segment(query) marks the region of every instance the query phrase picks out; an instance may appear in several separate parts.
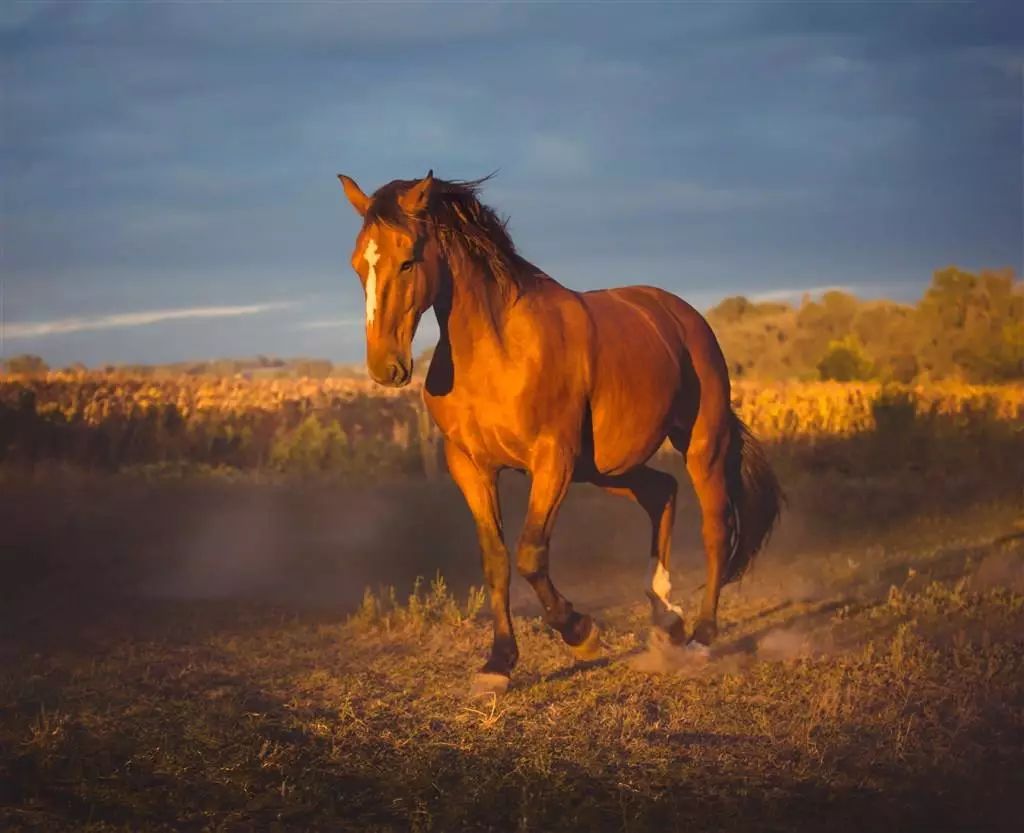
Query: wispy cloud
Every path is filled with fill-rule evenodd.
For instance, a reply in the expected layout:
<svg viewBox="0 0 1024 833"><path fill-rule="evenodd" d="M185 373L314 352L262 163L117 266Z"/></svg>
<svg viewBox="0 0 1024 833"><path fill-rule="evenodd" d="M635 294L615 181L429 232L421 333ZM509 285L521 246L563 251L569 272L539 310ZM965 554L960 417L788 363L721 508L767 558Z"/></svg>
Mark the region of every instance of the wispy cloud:
<svg viewBox="0 0 1024 833"><path fill-rule="evenodd" d="M749 299L756 302L781 301L799 299L805 294L812 296L818 296L830 291L837 291L854 294L858 288L850 285L829 285L822 286L791 288L784 288L748 294Z"/></svg>
<svg viewBox="0 0 1024 833"><path fill-rule="evenodd" d="M7 324L4 329L6 339L25 339L87 331L97 331L150 325L167 321L197 319L238 317L260 314L292 306L294 302L269 302L249 305L198 307L142 311L90 317L74 317L38 322L15 322Z"/></svg>
<svg viewBox="0 0 1024 833"><path fill-rule="evenodd" d="M343 318L315 320L304 322L297 325L298 329L309 330L344 328L363 324L363 319L359 318L351 317L349 318Z"/></svg>

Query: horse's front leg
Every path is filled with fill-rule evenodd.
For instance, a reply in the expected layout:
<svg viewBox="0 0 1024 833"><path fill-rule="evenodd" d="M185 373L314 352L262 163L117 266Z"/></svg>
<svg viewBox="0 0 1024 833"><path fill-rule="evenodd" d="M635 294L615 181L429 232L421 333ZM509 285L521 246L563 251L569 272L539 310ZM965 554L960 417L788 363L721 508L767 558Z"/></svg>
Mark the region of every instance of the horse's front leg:
<svg viewBox="0 0 1024 833"><path fill-rule="evenodd" d="M590 616L576 612L570 602L556 589L549 576L549 544L558 510L570 485L574 461L567 449L557 445L538 443L531 471L532 480L526 519L517 549L517 569L533 588L544 610L546 622L558 631L577 659L588 660L596 658L601 650L599 629Z"/></svg>
<svg viewBox="0 0 1024 833"><path fill-rule="evenodd" d="M501 516L497 490L497 471L482 469L453 443L445 442L445 451L449 472L463 494L475 521L480 545L484 578L488 587L494 628L493 643L489 658L481 670L474 677L470 692L473 697L503 694L508 688L511 672L519 657L513 631L509 606L509 585L510 575L509 554L503 539Z"/></svg>

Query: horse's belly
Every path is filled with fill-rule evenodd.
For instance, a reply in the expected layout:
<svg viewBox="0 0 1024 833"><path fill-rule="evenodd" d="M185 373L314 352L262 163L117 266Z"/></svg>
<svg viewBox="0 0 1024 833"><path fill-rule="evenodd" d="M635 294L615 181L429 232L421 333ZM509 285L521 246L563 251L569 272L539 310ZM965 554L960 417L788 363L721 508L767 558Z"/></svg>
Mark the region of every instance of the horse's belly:
<svg viewBox="0 0 1024 833"><path fill-rule="evenodd" d="M620 474L646 461L660 446L665 438L671 422L671 399L659 396L656 401L648 400L641 404L624 401L608 408L595 407L593 422L593 448L594 466L599 473L609 475Z"/></svg>

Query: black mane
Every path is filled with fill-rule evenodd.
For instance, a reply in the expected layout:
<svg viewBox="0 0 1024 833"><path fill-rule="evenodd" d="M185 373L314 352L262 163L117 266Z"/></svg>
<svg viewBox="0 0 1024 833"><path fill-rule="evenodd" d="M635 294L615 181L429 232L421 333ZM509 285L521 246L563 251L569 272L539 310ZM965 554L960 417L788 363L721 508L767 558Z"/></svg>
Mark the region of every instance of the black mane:
<svg viewBox="0 0 1024 833"><path fill-rule="evenodd" d="M375 192L365 218L366 223L377 222L413 233L417 224L424 222L432 225L442 246L448 250L458 246L469 256L486 267L484 273L491 276L503 290L512 290L512 294L518 295L535 285L539 279L535 270L526 266L507 231L507 219L502 219L489 207L480 202L478 194L483 184L494 174L476 180L460 181L433 180L426 212L420 217L411 216L400 206L399 197L418 180L395 180L383 186Z"/></svg>

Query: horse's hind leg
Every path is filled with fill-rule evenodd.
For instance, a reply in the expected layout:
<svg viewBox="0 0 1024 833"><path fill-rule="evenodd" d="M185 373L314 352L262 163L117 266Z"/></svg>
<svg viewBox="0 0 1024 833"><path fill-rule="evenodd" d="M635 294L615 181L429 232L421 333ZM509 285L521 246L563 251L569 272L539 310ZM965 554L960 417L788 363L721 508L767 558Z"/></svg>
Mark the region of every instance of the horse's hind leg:
<svg viewBox="0 0 1024 833"><path fill-rule="evenodd" d="M651 603L653 623L666 633L673 644L681 644L686 640L682 609L670 601L670 552L678 486L675 476L646 466L640 466L624 475L597 480L596 484L609 493L625 496L635 501L644 509L651 521L652 527L650 550L650 585L647 591Z"/></svg>
<svg viewBox="0 0 1024 833"><path fill-rule="evenodd" d="M717 608L728 551L730 532L730 507L726 467L730 435L724 426L711 425L707 419L698 419L692 434L688 439L688 447L680 448L686 456L686 465L698 498L702 515L702 534L705 550L707 570L705 593L691 641L708 647L717 635ZM669 436L675 445L677 438Z"/></svg>

